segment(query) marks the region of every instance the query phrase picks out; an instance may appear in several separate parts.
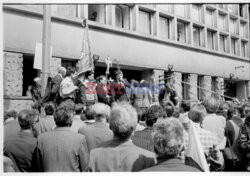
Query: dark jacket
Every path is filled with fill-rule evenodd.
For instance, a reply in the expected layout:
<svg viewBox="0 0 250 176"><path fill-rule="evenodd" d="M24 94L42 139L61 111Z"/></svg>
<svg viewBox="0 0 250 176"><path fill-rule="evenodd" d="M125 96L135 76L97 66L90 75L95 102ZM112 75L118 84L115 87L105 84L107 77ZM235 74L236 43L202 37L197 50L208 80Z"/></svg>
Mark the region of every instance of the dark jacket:
<svg viewBox="0 0 250 176"><path fill-rule="evenodd" d="M56 126L54 119L55 118L51 115L52 116L46 116L42 118L40 118L39 122L34 125L34 129L36 136L38 136L43 133L45 132L52 131Z"/></svg>
<svg viewBox="0 0 250 176"><path fill-rule="evenodd" d="M112 97L114 101L129 101L128 94L127 96L126 88L124 83L118 83L116 80L113 84L113 86Z"/></svg>
<svg viewBox="0 0 250 176"><path fill-rule="evenodd" d="M78 79L75 81L75 85L79 88L75 91L75 103L78 104L84 104L85 100L85 96L84 87L83 83Z"/></svg>
<svg viewBox="0 0 250 176"><path fill-rule="evenodd" d="M243 124L240 130L240 134L238 144L240 149L243 154L244 158L241 160L245 161L243 162L245 165L243 167L244 172L245 170L250 171L250 127L244 124Z"/></svg>
<svg viewBox="0 0 250 176"><path fill-rule="evenodd" d="M16 135L18 134L20 130L20 126L17 120L10 120L12 121L5 122L4 127L4 140L6 140L10 137L8 136Z"/></svg>
<svg viewBox="0 0 250 176"><path fill-rule="evenodd" d="M179 159L178 158L175 158L167 160L165 159L158 159L158 161L157 165L154 166L146 169L142 170L142 172L156 172L167 171L171 172L174 171L181 172L179 171L188 172L201 172L197 168L186 165Z"/></svg>
<svg viewBox="0 0 250 176"><path fill-rule="evenodd" d="M33 137L33 134L26 132L20 131L17 135L11 136L4 142L4 155L8 157L13 161L15 168L14 168L16 172L32 172L36 170L35 166L32 164L35 164L34 157L34 153L37 143L37 139Z"/></svg>
<svg viewBox="0 0 250 176"><path fill-rule="evenodd" d="M83 96L81 98L84 105L91 105L97 102L98 100L98 98L96 92L96 84L95 82L91 82L87 80L86 79L83 83L82 90L83 91L81 95Z"/></svg>
<svg viewBox="0 0 250 176"><path fill-rule="evenodd" d="M59 172L57 171L66 172L74 172L85 171L87 167L89 156L85 138L84 136L71 131L69 127L57 127L52 131L41 134L38 138L38 144L36 152L37 162L38 167L40 172Z"/></svg>
<svg viewBox="0 0 250 176"><path fill-rule="evenodd" d="M111 96L112 95L108 94L108 89L106 90L104 90L104 88L102 84L98 84L96 88L96 90L98 98L98 102L103 103L110 105L111 105Z"/></svg>
<svg viewBox="0 0 250 176"><path fill-rule="evenodd" d="M123 140L116 138L112 139L112 140L102 143L99 147L92 150L91 149L90 156L90 160L89 167L92 171L97 172L102 172L121 171L119 172L126 171L130 172L133 171L139 171L146 168L153 166L156 164L156 157L154 153L138 147L133 144L131 140Z"/></svg>

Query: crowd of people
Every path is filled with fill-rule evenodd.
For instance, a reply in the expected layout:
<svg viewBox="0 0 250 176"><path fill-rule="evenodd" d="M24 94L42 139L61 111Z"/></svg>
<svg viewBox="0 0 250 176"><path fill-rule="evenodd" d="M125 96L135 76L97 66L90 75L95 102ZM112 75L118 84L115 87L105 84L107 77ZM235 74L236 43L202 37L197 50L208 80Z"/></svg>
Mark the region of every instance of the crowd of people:
<svg viewBox="0 0 250 176"><path fill-rule="evenodd" d="M250 99L244 102L234 101L227 101L212 96L198 102L179 100L174 89L167 83L161 87L156 101L153 95L154 91L145 80L131 80L130 83L124 78L121 69L115 72L116 80L108 80L106 76L102 75L95 79L94 71L78 72L72 67L66 68L60 67L56 76L49 78L44 96L41 96L41 85L39 77L35 79L36 86L29 88L34 104L31 108L22 110L17 113L14 109L4 113L4 172L90 172L133 171L151 172L160 171L180 171L193 172L206 171L191 158L190 152L197 152L191 138L191 128L196 131L203 156L210 171L250 171Z"/></svg>

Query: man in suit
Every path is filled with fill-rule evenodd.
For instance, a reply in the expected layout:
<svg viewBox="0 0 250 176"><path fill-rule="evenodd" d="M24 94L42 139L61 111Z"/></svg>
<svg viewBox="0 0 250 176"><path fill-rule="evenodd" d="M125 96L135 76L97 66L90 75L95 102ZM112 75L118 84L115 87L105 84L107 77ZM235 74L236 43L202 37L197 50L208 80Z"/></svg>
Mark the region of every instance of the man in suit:
<svg viewBox="0 0 250 176"><path fill-rule="evenodd" d="M113 133L109 128L108 124L107 123L107 119L109 118L110 114L110 107L102 103L97 103L92 106L92 110L94 111L94 115L95 121L94 123L87 126L84 126L79 129L79 133L84 135L86 139L88 147L89 152L94 148L95 148L100 144L107 141L112 139L113 137Z"/></svg>
<svg viewBox="0 0 250 176"><path fill-rule="evenodd" d="M150 151L153 151L153 143L152 138L153 126L155 122L156 122L158 118L162 118L166 115L165 114L162 107L157 105L154 105L150 107L146 115L146 119L145 122L147 127L144 130L140 131L136 131L133 137L132 138L133 143L137 146Z"/></svg>
<svg viewBox="0 0 250 176"><path fill-rule="evenodd" d="M74 111L74 108L70 103L65 105L58 108L54 115L54 119L57 126L54 130L41 134L38 138L38 144L36 152L38 170L42 172L74 172L85 171L88 163L89 156L87 147L85 137L70 130L70 127L72 123L72 119Z"/></svg>
<svg viewBox="0 0 250 176"><path fill-rule="evenodd" d="M17 113L17 112L13 110L8 112L4 115L4 140L7 140L9 136L16 135L20 130L20 124L19 126L17 119L16 121Z"/></svg>
<svg viewBox="0 0 250 176"><path fill-rule="evenodd" d="M60 101L59 91L60 87L60 85L63 79L66 75L67 69L63 67L59 67L58 70L58 74L51 79L48 79L48 84L46 90L46 92L41 102L43 104L50 101L56 101ZM60 102L56 102L58 103Z"/></svg>
<svg viewBox="0 0 250 176"><path fill-rule="evenodd" d="M22 110L18 115L18 121L20 125L21 129L21 131L16 135L11 136L7 139L5 140L4 145L4 155L8 157L12 160L14 164L14 168L16 172L30 172L35 171L33 154L36 147L37 141L32 132L33 116L32 112L29 110Z"/></svg>
<svg viewBox="0 0 250 176"><path fill-rule="evenodd" d="M133 144L131 140L131 136L135 129L137 124L137 115L136 111L129 103L125 102L121 102L113 105L111 112L110 121L110 128L114 134L114 138L111 140L103 143L97 148L90 150L90 160L89 167L91 171L109 172L110 171L139 171L146 168L150 167L156 164L155 154L151 152L144 149L138 147Z"/></svg>
<svg viewBox="0 0 250 176"><path fill-rule="evenodd" d="M194 172L198 172L199 170L193 167L185 165L177 156L179 155L183 148L183 132L184 130L181 123L180 123L178 119L172 118L166 118L168 119L163 119L156 122L154 126L153 133L154 148L155 152L157 155L157 161L158 159L157 165L146 169L141 171L147 172L166 171L177 171Z"/></svg>
<svg viewBox="0 0 250 176"><path fill-rule="evenodd" d="M96 90L98 98L98 102L108 104L106 105L111 105L111 95L109 94L109 90L107 88L107 80L105 76L103 75L102 74L99 78L99 82L96 88Z"/></svg>
<svg viewBox="0 0 250 176"><path fill-rule="evenodd" d="M45 104L44 112L45 110L45 115L44 117L39 119L39 122L34 125L35 137L36 135L36 137L45 132L53 130L56 126L54 119L53 114L55 110L55 107L53 103L52 102Z"/></svg>

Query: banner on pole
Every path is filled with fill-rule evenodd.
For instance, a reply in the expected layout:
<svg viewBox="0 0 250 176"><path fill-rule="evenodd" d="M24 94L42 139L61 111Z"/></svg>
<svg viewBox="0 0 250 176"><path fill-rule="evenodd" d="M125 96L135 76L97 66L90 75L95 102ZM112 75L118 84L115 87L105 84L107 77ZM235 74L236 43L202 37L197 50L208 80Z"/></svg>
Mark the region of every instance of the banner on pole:
<svg viewBox="0 0 250 176"><path fill-rule="evenodd" d="M33 68L36 69L42 70L42 43L38 42L36 42L35 50L35 54ZM49 61L51 60L52 56L52 45L50 48L50 57Z"/></svg>
<svg viewBox="0 0 250 176"><path fill-rule="evenodd" d="M78 70L78 74L80 74L90 70L94 70L94 63L93 59L91 55L91 50L90 43L89 39L88 26L86 22L86 20L85 19L83 23L84 31L82 45L81 55L79 60L77 64Z"/></svg>

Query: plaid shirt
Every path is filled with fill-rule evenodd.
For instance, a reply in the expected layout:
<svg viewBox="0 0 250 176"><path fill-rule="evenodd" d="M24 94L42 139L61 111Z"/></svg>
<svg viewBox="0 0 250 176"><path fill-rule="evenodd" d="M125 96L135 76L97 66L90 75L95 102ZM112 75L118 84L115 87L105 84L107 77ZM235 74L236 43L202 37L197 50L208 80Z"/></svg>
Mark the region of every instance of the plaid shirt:
<svg viewBox="0 0 250 176"><path fill-rule="evenodd" d="M141 131L136 131L134 134L134 136L132 136L132 140L135 145L142 148L150 151L154 151L152 136L153 129L148 127L143 130Z"/></svg>
<svg viewBox="0 0 250 176"><path fill-rule="evenodd" d="M194 127L195 127L200 139L202 147L206 155L208 155L209 151L209 148L212 147L214 146L212 145L217 145L218 143L218 139L217 139L215 134L211 132L200 127L200 124L194 123ZM184 146L186 150L188 146L189 138L188 133L184 133Z"/></svg>

